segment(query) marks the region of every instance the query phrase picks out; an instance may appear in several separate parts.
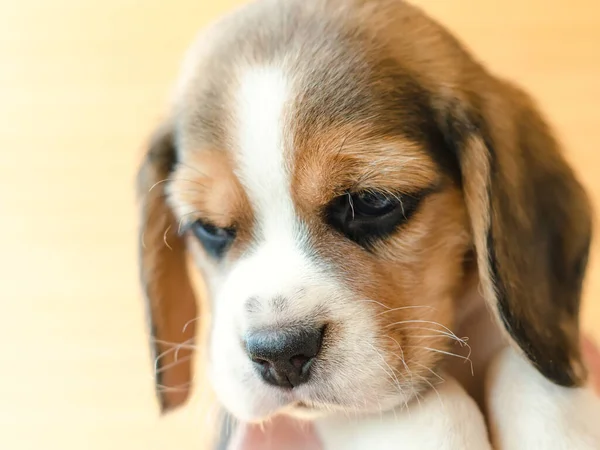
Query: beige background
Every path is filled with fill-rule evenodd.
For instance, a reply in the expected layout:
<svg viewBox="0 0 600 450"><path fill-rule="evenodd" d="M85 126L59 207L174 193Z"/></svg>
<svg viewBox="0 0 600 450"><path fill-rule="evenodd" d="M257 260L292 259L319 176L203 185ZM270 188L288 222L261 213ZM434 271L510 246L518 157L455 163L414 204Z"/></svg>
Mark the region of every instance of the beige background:
<svg viewBox="0 0 600 450"><path fill-rule="evenodd" d="M159 419L153 395L142 310L136 279L133 177L144 140L159 119L182 53L199 27L241 0L0 0L0 449L199 449L207 413L194 406L166 419ZM498 71L521 82L538 97L565 142L569 155L598 204L600 200L600 112L600 4L595 0L421 0L422 5L458 33L480 57ZM585 297L584 325L600 339L600 270L596 245Z"/></svg>

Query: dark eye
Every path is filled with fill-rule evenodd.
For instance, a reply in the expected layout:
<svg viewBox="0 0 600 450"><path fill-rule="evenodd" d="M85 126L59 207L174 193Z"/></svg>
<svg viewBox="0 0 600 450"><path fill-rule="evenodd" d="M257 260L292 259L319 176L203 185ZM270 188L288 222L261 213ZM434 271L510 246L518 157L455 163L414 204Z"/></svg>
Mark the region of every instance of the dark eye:
<svg viewBox="0 0 600 450"><path fill-rule="evenodd" d="M371 216L375 217L380 216L394 209L399 204L399 199L380 193L376 193L368 191L364 191L357 194L347 194L349 205L354 211L355 217L358 213L359 216Z"/></svg>
<svg viewBox="0 0 600 450"><path fill-rule="evenodd" d="M329 224L352 240L363 246L367 247L374 242L391 234L412 216L417 209L423 195L394 195L373 191L362 191L355 193L347 193L333 200L327 207L325 217Z"/></svg>
<svg viewBox="0 0 600 450"><path fill-rule="evenodd" d="M217 258L222 256L229 247L235 238L236 234L235 229L231 228L221 228L201 220L198 220L191 225L191 230L201 243L207 252Z"/></svg>

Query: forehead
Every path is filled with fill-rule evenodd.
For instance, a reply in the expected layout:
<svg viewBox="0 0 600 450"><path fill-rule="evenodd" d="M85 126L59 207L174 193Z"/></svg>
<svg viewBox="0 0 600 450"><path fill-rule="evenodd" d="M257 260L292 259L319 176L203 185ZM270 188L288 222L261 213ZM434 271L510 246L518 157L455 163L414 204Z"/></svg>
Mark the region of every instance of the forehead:
<svg viewBox="0 0 600 450"><path fill-rule="evenodd" d="M373 11L357 9L350 1L343 9L336 8L336 1L286 1L257 2L226 19L201 39L183 77L185 84L179 99L179 127L181 143L188 147L205 147L209 144L223 148L231 147L229 140L236 119L232 113L236 94L249 69L259 67L280 68L292 90L291 107L299 136L309 136L345 124L370 135L400 135L423 141L431 138L432 124L426 122L432 117L428 92L422 87L412 58L397 58L397 44L387 44L398 39L385 26L375 23L377 15Z"/></svg>
<svg viewBox="0 0 600 450"><path fill-rule="evenodd" d="M333 119L331 124L322 123L335 114L340 114L335 104L324 101L322 111L309 119L302 116L310 114L302 100L306 92L283 67L276 65L249 67L241 76L233 98L232 116L235 122L231 129L236 172L260 216L265 217L275 210L280 217L289 214L292 221L291 211L301 209L312 211L317 210L334 198L348 191L372 188L408 193L417 192L435 185L439 177L434 162L423 153L422 141L402 130L385 133L380 130L383 119L349 109L348 116L352 111L358 118L353 120L347 116ZM333 113L329 112L327 105L333 108Z"/></svg>
<svg viewBox="0 0 600 450"><path fill-rule="evenodd" d="M269 186L305 193L305 197L320 202L361 182L367 187L381 185L396 190L409 190L413 187L423 187L435 181L436 170L430 149L443 147L443 140L434 122L427 91L421 86L416 75L402 65L385 46L381 37L375 38L370 31L348 21L333 20L295 11L296 2L290 2L288 8L273 10L266 14L259 9L249 10L240 23L232 18L233 26L223 28L225 34L212 36L210 48L204 50L181 102L178 129L180 157L184 159L190 154L207 148L231 154L235 173L252 199L273 204L278 197Z"/></svg>

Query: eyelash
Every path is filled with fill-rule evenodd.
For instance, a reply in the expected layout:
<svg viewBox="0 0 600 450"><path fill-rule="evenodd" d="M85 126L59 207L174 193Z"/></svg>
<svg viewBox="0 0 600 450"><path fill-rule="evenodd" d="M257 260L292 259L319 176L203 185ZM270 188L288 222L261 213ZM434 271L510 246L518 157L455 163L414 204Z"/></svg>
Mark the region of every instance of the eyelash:
<svg viewBox="0 0 600 450"><path fill-rule="evenodd" d="M334 199L325 209L325 221L332 227L343 234L349 239L366 248L392 234L415 214L425 193L393 195L375 191L363 191L355 193L348 192ZM374 204L381 207L371 206Z"/></svg>

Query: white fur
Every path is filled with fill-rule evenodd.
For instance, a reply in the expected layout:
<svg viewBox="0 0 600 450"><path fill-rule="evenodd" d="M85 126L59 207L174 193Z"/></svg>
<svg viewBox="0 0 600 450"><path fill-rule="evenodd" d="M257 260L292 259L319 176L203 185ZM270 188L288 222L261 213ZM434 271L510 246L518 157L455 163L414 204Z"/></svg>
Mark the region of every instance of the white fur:
<svg viewBox="0 0 600 450"><path fill-rule="evenodd" d="M284 114L291 99L291 88L282 70L270 68L250 68L242 75L237 98L237 110L238 160L239 168L237 172L253 205L261 226L261 232L270 238L272 233L292 237L296 226L290 190L290 167L286 157L286 151L285 130L286 126Z"/></svg>
<svg viewBox="0 0 600 450"><path fill-rule="evenodd" d="M413 402L408 410L386 412L382 415L376 415L353 420L343 417L331 417L322 419L316 422L317 429L326 450L361 450L369 448L380 450L404 449L402 450L491 450L483 417L476 404L455 380L448 379L439 387L438 393L430 391L418 402Z"/></svg>
<svg viewBox="0 0 600 450"><path fill-rule="evenodd" d="M600 449L600 399L588 388L574 389L557 386L546 379L512 348L507 348L498 355L492 365L488 374L487 406L495 450L539 449L550 450L585 450Z"/></svg>
<svg viewBox="0 0 600 450"><path fill-rule="evenodd" d="M557 386L546 379L512 348L507 347L496 356L487 375L487 422L490 428L491 442L483 416L474 401L454 379L446 377L446 382L438 388L438 395L430 390L419 403L413 402L408 410L388 412L384 414L352 419L345 417L328 417L314 422L326 450L361 450L366 448L420 450L487 450L528 450L533 449L556 450L585 450L600 449L600 399L588 388L573 389Z"/></svg>

